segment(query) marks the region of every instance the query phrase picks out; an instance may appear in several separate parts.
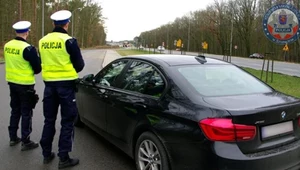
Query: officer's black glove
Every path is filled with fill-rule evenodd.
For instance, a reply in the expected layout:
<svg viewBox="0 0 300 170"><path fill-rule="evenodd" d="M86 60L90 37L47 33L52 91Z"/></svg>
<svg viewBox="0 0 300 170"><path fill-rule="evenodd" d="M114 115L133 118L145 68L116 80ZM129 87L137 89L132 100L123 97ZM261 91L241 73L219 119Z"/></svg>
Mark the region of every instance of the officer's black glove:
<svg viewBox="0 0 300 170"><path fill-rule="evenodd" d="M29 102L31 106L32 109L34 109L39 100L39 96L37 95L35 90L33 89L29 89L31 90L27 90L28 98L29 98Z"/></svg>
<svg viewBox="0 0 300 170"><path fill-rule="evenodd" d="M39 96L36 94L34 94L32 106L33 110L34 109L39 100Z"/></svg>
<svg viewBox="0 0 300 170"><path fill-rule="evenodd" d="M76 85L80 83L81 79L80 81L80 78L77 78L75 81L75 83Z"/></svg>

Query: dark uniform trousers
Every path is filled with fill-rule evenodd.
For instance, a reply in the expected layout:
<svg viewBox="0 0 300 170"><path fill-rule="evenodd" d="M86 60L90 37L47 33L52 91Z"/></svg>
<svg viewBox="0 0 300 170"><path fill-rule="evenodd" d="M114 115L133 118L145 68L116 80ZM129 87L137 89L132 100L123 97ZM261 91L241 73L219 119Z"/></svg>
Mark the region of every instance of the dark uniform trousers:
<svg viewBox="0 0 300 170"><path fill-rule="evenodd" d="M69 156L67 152L71 152L72 148L72 143L74 135L74 121L78 113L75 96L75 88L71 86L64 87L48 86L46 85L44 92L43 107L45 120L43 129L42 136L40 143L42 147L43 151L43 157L47 157L51 155L53 139L56 131L55 126L58 110L59 104L61 109L61 130L59 138L59 151L58 156L61 158L65 158Z"/></svg>
<svg viewBox="0 0 300 170"><path fill-rule="evenodd" d="M9 83L11 102L10 100L10 104L12 111L11 110L10 124L8 128L9 131L9 135L11 140L15 140L17 137L17 132L20 119L22 116L21 125L21 141L25 143L29 142L30 140L30 135L32 131L32 107L29 100L31 99L30 95L32 95L27 92L29 90L33 90L34 89L34 85L20 85L12 83Z"/></svg>

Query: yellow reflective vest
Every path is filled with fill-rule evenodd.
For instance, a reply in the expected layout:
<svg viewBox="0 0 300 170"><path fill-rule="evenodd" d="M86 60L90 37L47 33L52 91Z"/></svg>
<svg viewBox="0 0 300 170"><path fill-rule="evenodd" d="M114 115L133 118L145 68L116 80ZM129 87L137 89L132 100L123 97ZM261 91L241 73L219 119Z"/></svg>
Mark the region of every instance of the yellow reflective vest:
<svg viewBox="0 0 300 170"><path fill-rule="evenodd" d="M78 78L78 75L71 62L69 53L68 53L65 45L67 40L71 39L73 37L71 37L67 34L57 32L53 32L48 34L39 41L39 50L42 63L42 76L44 81L57 81L74 80Z"/></svg>
<svg viewBox="0 0 300 170"><path fill-rule="evenodd" d="M14 39L5 44L4 48L4 52L6 73L6 81L9 82L22 85L31 85L35 84L34 72L29 62L24 59L23 56L23 50L31 45L26 42Z"/></svg>

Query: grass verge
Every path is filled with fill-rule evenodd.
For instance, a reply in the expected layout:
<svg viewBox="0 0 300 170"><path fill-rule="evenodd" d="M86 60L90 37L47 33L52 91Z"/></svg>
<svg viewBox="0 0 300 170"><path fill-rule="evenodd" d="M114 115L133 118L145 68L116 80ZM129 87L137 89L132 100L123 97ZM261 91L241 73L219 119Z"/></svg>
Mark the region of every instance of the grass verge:
<svg viewBox="0 0 300 170"><path fill-rule="evenodd" d="M274 73L273 76L273 82L271 82L271 72L269 72L268 76L268 80L267 84L279 91L293 96L298 97L300 98L300 85L299 87L300 81L300 77L286 75L278 73ZM260 79L261 75L261 72L262 71L249 68L242 68L246 71ZM265 83L266 81L266 73L264 70L262 79Z"/></svg>
<svg viewBox="0 0 300 170"><path fill-rule="evenodd" d="M115 50L122 56L133 55L148 54L149 54L149 51L143 50L134 50L122 49L118 49L120 50ZM154 54L154 52L152 51L150 51L150 54ZM158 53L156 52L156 54L160 54Z"/></svg>
<svg viewBox="0 0 300 170"><path fill-rule="evenodd" d="M300 81L300 77L291 76L278 73L274 73L273 76L273 82L271 82L271 73L269 72L267 85L268 84L269 85L278 91L295 97L299 97L300 99L300 85L299 87ZM123 56L129 55L148 54L149 52L150 51L132 50L117 50L118 53ZM244 70L255 76L260 80L261 72L260 70L254 70L256 69L242 67ZM266 79L266 72L264 72L263 75L262 80L265 81Z"/></svg>

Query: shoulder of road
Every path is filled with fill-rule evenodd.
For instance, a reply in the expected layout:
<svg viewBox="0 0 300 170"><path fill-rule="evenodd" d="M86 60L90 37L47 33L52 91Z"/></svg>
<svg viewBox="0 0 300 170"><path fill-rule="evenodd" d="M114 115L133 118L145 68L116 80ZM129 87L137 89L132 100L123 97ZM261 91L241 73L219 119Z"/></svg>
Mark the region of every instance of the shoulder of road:
<svg viewBox="0 0 300 170"><path fill-rule="evenodd" d="M114 50L106 50L106 52L103 63L102 64L103 69L106 65L115 60L121 57L121 55Z"/></svg>

